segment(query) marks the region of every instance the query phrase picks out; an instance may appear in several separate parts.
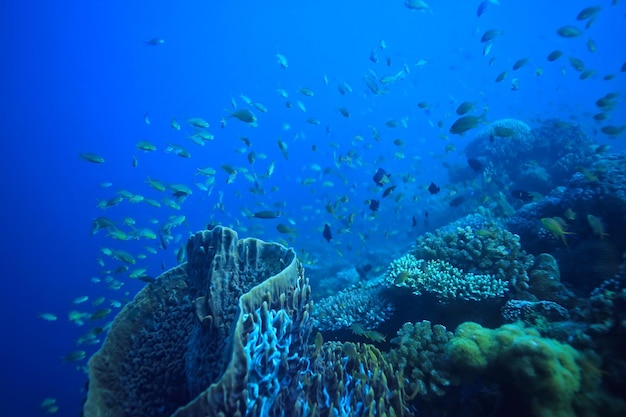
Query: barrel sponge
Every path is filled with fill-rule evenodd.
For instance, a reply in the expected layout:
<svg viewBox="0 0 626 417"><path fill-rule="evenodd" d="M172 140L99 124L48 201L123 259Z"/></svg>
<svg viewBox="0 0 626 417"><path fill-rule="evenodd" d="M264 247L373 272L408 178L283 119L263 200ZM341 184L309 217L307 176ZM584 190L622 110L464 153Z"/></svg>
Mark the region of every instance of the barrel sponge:
<svg viewBox="0 0 626 417"><path fill-rule="evenodd" d="M158 280L147 285L133 300L122 309L115 319L102 347L88 362L89 387L83 415L108 417L138 415L157 415L158 410L172 411L179 405L171 399L179 396L186 397L185 391L179 393L178 388L184 378L184 359L183 355L190 323L191 307L183 302L183 296L187 291L184 268L179 266L162 274Z"/></svg>
<svg viewBox="0 0 626 417"><path fill-rule="evenodd" d="M552 339L541 337L536 330L522 327L516 324L508 324L496 329L487 329L475 323L463 323L457 330L454 337L447 346L450 357L456 366L477 376L492 379L503 385L508 386L526 398L531 416L563 417L576 415L574 408L576 394L581 393L581 365L584 361L584 356L572 347Z"/></svg>
<svg viewBox="0 0 626 417"><path fill-rule="evenodd" d="M89 390L84 408L85 417L166 416L196 416L277 415L279 409L287 410L294 406L299 373L307 364L305 357L306 343L310 330L310 288L303 275L303 270L293 251L280 245L249 238L240 240L234 231L222 226L191 235L187 245L188 261L161 275L156 281L149 284L117 315L102 347L89 361Z"/></svg>

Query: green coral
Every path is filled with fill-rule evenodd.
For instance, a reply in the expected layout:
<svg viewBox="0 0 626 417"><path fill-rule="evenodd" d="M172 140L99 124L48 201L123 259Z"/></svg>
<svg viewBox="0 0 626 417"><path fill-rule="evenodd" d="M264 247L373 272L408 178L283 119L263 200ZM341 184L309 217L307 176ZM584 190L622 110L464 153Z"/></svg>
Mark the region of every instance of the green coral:
<svg viewBox="0 0 626 417"><path fill-rule="evenodd" d="M551 417L590 416L599 414L603 406L608 404L607 399L599 388L599 372L589 372L590 364L588 357L570 346L551 339L541 337L537 330L510 323L494 330L485 328L476 323L467 322L457 327L454 338L447 344L447 351L453 364L466 376L496 381L503 386L505 392L514 392L519 396L515 400L521 407L528 406L527 414L531 416ZM602 399L596 405L591 398Z"/></svg>
<svg viewBox="0 0 626 417"><path fill-rule="evenodd" d="M503 296L507 289L508 283L490 275L482 274L466 273L443 260L429 260L417 259L412 254L408 254L390 264L386 277L388 285L405 286L411 289L415 295L420 295L425 292L434 294L440 301L444 302L454 299L460 299L477 301L489 298Z"/></svg>
<svg viewBox="0 0 626 417"><path fill-rule="evenodd" d="M390 342L399 345L389 351L386 355L387 360L407 378L408 385L406 389L409 400L418 396L424 399L443 396L451 382L449 373L446 364L445 346L454 335L441 325L433 325L427 320L417 323L406 322L397 333L399 335Z"/></svg>
<svg viewBox="0 0 626 417"><path fill-rule="evenodd" d="M518 292L525 292L529 289L527 271L533 264L533 256L522 250L519 237L503 228L496 221L488 220L475 227L469 225L440 229L433 234L427 233L418 239L412 255L417 259L432 260L444 260L460 270L479 274L490 275L496 280L500 280L508 283L510 288Z"/></svg>

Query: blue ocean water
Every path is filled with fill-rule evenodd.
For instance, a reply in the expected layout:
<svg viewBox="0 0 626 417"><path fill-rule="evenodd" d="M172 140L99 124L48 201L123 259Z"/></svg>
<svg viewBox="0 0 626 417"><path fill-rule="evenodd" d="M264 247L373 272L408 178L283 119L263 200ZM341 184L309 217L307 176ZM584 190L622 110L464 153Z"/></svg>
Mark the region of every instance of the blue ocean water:
<svg viewBox="0 0 626 417"><path fill-rule="evenodd" d="M478 116L486 107L485 122L514 117L530 124L549 117L576 123L599 144L610 144L614 152L625 150L623 133L613 138L599 131L605 125L622 126L626 120L623 41L626 37L624 2L601 0L602 10L584 34L570 39L555 33L563 25L585 26L575 18L589 2L500 1L477 18L478 1L457 2L431 0L427 10L411 10L400 0L288 2L283 0L268 2L127 2L3 3L0 48L3 52L1 108L4 147L1 162L4 289L1 306L3 337L0 353L5 362L0 400L3 415L38 415L43 398L56 397L60 415L78 415L85 392L85 361L63 361L68 353L84 349L87 358L97 350L99 344L75 345L94 323L77 326L66 318L71 310L95 312L92 301L102 296L111 313L99 326L114 318L110 300L128 302L145 283L117 274L124 287L116 291L106 288L104 269L114 268L101 250L104 246L139 253L148 245L158 248L158 239L115 241L102 232L90 235L93 219L103 215L119 221L132 216L138 226L158 230L150 218L166 224L170 216L185 215L185 222L175 230L168 248L139 262L152 277L177 264L176 252L190 233L216 223L232 226L240 235L283 241L306 255L312 270L335 270L361 264L375 251L383 271L389 261L402 255L418 236L467 213L448 205L448 194L430 195L426 189L432 181L444 189L449 181L445 164L466 163L463 149L473 136L474 129L461 136L448 133L459 103L473 101ZM177 210L127 202L103 211L97 203L123 190L158 200L164 195L145 184L148 177L170 184L186 184L193 190ZM593 121L597 99L614 90L622 95L608 122ZM396 179L407 177L389 197L383 199L371 176L382 167ZM215 138L200 146L187 138L196 130L186 120L196 117L206 119ZM230 116L234 104L252 110L258 119L255 128ZM370 73L380 78L400 74L397 81L377 84L384 92L375 96L363 81ZM209 192L192 184L206 180L196 170L207 166L217 170ZM584 81L565 57L579 57L594 73ZM489 29L501 30L486 57L481 36ZM192 155L189 159L165 151L169 144L182 145ZM280 219L258 219L249 215L264 210L280 211ZM79 153L96 153L106 160L102 165L80 159ZM140 139L152 142L158 150L148 153L135 148ZM239 170L233 182L228 184L224 164ZM328 243L321 234L325 223L332 227L333 239ZM275 229L281 223L298 230L286 236ZM545 57L558 48L565 56L551 63ZM380 199L381 208L372 215L368 200ZM520 58L529 58L529 63L515 71L510 68ZM88 294L88 302L74 306L72 299ZM246 97L268 109L266 113L246 103ZM287 57L288 68L278 65L276 54ZM48 322L37 315L52 313L59 319ZM288 145L288 160L282 153L278 142ZM180 131L170 127L173 117L182 125ZM337 87L348 84L352 91L341 94ZM373 139L372 126L380 131L381 141ZM587 40L592 38L598 51L591 53ZM496 76L507 70L506 80L496 83ZM146 45L152 39L163 39L163 44ZM289 92L287 99L278 95L278 88ZM252 150L257 156L253 164L247 159ZM311 88L312 97L297 91Z"/></svg>

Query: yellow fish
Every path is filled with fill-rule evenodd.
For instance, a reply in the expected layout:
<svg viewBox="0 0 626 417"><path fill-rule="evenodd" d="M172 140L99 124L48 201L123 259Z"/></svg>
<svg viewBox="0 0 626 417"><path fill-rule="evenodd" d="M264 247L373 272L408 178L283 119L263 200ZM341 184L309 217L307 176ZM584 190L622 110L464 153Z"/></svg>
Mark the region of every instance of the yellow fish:
<svg viewBox="0 0 626 417"><path fill-rule="evenodd" d="M604 236L609 236L607 235L609 234L604 231L604 225L601 219L591 214L588 214L587 217L589 224L591 227L593 231L594 235L600 236L600 240L604 238Z"/></svg>
<svg viewBox="0 0 626 417"><path fill-rule="evenodd" d="M568 208L564 213L565 218L571 221L575 220L576 218L576 213L570 208Z"/></svg>
<svg viewBox="0 0 626 417"><path fill-rule="evenodd" d="M575 234L573 233L564 231L562 226L560 222L559 222L553 218L541 218L541 222L546 229L547 229L557 238L561 238L563 242L566 246L568 245L565 236L567 234Z"/></svg>

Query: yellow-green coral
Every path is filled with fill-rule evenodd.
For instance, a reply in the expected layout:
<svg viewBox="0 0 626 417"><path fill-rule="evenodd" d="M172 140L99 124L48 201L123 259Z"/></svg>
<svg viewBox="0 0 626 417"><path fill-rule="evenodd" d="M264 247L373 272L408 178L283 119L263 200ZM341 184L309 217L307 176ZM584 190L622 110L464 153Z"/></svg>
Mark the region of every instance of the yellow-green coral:
<svg viewBox="0 0 626 417"><path fill-rule="evenodd" d="M543 337L534 329L522 327L516 324L508 324L496 329L488 329L472 322L466 322L458 327L454 338L447 344L447 351L454 365L468 375L493 379L524 397L520 404L528 404L528 412L530 416L545 417L567 417L581 415L576 412L581 406L580 396L589 392L582 392L582 386L595 390L598 380L590 381L588 375L581 371L588 361L584 355L569 345Z"/></svg>

